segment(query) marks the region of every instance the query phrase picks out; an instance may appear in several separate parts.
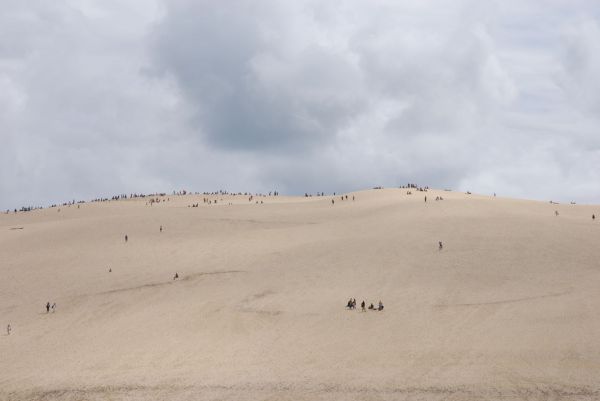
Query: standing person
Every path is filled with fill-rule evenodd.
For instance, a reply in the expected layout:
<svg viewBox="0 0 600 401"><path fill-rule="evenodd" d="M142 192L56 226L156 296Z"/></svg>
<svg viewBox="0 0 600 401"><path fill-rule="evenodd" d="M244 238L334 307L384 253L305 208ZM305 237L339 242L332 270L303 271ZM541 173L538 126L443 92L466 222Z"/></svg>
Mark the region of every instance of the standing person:
<svg viewBox="0 0 600 401"><path fill-rule="evenodd" d="M7 335L10 335L11 333L11 331L12 329L10 324L8 324L7 327Z"/></svg>
<svg viewBox="0 0 600 401"><path fill-rule="evenodd" d="M443 247L442 241L439 241L439 249L440 251L444 248Z"/></svg>
<svg viewBox="0 0 600 401"><path fill-rule="evenodd" d="M125 242L129 241L128 240L128 236L126 234L125 236L124 239L125 237Z"/></svg>
<svg viewBox="0 0 600 401"><path fill-rule="evenodd" d="M595 220L595 214L593 214L592 217L593 220Z"/></svg>
<svg viewBox="0 0 600 401"><path fill-rule="evenodd" d="M361 303L361 307L363 312L367 311L366 310L365 307L365 303L364 299Z"/></svg>
<svg viewBox="0 0 600 401"><path fill-rule="evenodd" d="M51 307L52 311L52 313L54 313L56 309L56 303L54 302Z"/></svg>
<svg viewBox="0 0 600 401"><path fill-rule="evenodd" d="M46 307L47 313L49 313L50 309L50 302L47 302Z"/></svg>
<svg viewBox="0 0 600 401"><path fill-rule="evenodd" d="M426 204L427 200L427 196L424 197L424 201Z"/></svg>
<svg viewBox="0 0 600 401"><path fill-rule="evenodd" d="M163 229L163 227L161 224L160 227L159 231L162 233Z"/></svg>

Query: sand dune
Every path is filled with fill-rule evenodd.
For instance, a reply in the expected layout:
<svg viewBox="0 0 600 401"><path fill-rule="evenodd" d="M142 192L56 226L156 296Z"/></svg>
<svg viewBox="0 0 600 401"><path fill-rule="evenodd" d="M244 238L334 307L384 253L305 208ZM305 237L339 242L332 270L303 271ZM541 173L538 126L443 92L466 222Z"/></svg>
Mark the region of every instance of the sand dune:
<svg viewBox="0 0 600 401"><path fill-rule="evenodd" d="M262 204L250 203L245 196L209 196L218 204L204 205L201 195L169 196L169 201L149 206L144 199L123 200L0 215L0 400L569 400L600 400L600 221L590 218L600 207L537 202L430 190L426 204L420 191L407 196L405 189L359 191L331 205L331 197L265 197ZM349 297L386 305L383 312L348 310L344 307ZM56 313L45 313L46 301L57 303ZM3 330L9 322L13 330L9 336Z"/></svg>

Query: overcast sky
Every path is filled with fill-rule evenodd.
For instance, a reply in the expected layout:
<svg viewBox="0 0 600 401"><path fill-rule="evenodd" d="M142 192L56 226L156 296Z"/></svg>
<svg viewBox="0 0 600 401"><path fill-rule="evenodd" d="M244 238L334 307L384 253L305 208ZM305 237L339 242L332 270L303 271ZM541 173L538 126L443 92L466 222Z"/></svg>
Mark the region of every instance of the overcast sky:
<svg viewBox="0 0 600 401"><path fill-rule="evenodd" d="M2 209L122 193L185 190L278 191L287 195L319 191L338 192L413 182L434 187L525 198L600 203L600 3L594 0L404 1L347 1L37 0L0 0L0 205Z"/></svg>

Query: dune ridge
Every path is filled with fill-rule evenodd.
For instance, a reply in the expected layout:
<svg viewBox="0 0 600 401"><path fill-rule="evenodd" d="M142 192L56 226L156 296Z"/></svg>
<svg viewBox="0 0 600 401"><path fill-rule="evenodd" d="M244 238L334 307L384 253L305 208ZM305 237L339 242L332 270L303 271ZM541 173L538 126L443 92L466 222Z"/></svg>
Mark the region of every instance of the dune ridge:
<svg viewBox="0 0 600 401"><path fill-rule="evenodd" d="M0 400L219 400L223 399L332 400L600 400L600 297L597 292L600 282L600 221L591 218L600 208L594 205L555 204L430 189L426 192L396 188L354 192L342 201L341 195L317 197L268 196L249 202L248 197L227 195L164 195L170 201L148 204L148 199L140 198L66 206L0 215ZM384 302L384 312L345 309L346 301L351 297L369 303ZM56 303L56 311L46 313L45 302ZM10 323L11 335L3 330ZM206 204L204 197L218 202Z"/></svg>

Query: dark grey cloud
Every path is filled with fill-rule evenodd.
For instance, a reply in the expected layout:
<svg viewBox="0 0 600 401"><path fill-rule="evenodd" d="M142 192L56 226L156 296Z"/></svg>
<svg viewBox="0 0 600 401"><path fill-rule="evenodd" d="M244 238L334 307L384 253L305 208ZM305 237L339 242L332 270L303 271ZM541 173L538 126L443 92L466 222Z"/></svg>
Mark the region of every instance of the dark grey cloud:
<svg viewBox="0 0 600 401"><path fill-rule="evenodd" d="M157 64L174 76L185 96L196 108L195 127L211 145L222 148L255 151L270 151L274 149L303 150L331 140L339 130L349 123L353 115L365 108L365 101L359 88L362 76L346 53L313 41L305 42L302 37L294 36L303 34L295 18L308 19L304 14L310 10L298 9L299 15L291 15L281 2L257 2L237 1L225 3L176 1L168 4L166 16L156 31L156 50Z"/></svg>
<svg viewBox="0 0 600 401"><path fill-rule="evenodd" d="M0 208L123 192L192 189L278 190L294 193L346 190L416 181L435 186L542 199L600 202L600 138L599 134L600 8L594 1L490 1L427 2L417 1L365 3L359 0L335 3L306 0L290 3L271 1L74 1L62 0L50 2L3 1L0 20Z"/></svg>

